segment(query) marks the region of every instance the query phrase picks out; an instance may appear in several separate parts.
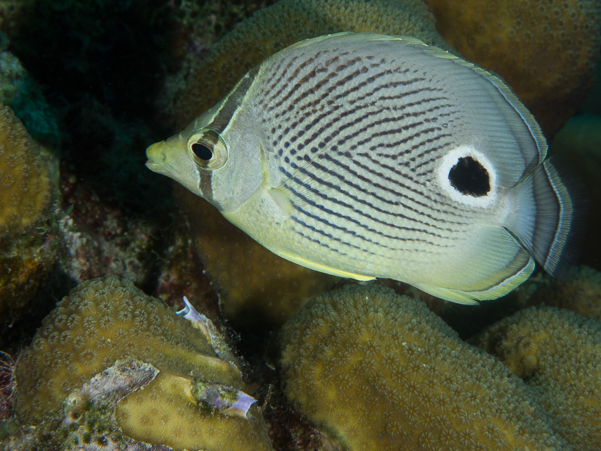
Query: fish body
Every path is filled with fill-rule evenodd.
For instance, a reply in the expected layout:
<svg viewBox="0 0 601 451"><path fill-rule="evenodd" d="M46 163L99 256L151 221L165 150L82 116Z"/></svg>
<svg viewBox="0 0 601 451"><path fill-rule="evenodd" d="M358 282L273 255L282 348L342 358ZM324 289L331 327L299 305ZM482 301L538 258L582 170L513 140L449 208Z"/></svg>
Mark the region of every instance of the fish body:
<svg viewBox="0 0 601 451"><path fill-rule="evenodd" d="M358 279L389 278L409 283L435 296L462 304L498 298L525 281L534 270L536 258L552 275L561 272L569 259L575 214L574 201L553 164L545 160L547 144L535 120L502 80L472 64L413 38L360 33L342 33L302 41L275 54L247 73L222 101L196 119L182 132L147 149L149 169L171 177L214 205L230 221L275 254L309 268L340 276Z"/></svg>

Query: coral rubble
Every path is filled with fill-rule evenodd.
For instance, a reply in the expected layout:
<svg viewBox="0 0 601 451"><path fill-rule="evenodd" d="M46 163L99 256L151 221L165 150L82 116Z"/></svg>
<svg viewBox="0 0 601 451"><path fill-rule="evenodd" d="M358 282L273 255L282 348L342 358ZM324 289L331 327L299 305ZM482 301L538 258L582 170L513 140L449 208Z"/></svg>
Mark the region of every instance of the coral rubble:
<svg viewBox="0 0 601 451"><path fill-rule="evenodd" d="M285 325L281 334L282 357L281 362L287 395L309 420L331 431L348 450L447 449L560 449L568 444L554 432L552 425L531 391L500 362L461 341L456 333L418 301L396 295L390 290L372 285L363 287L356 286L323 295L309 302L302 311Z"/></svg>

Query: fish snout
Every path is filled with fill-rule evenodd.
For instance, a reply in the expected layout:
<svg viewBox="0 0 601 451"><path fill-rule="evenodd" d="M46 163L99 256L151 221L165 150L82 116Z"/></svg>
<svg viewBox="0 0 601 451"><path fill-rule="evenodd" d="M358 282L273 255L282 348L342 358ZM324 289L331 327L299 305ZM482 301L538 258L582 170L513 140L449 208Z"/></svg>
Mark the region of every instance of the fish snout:
<svg viewBox="0 0 601 451"><path fill-rule="evenodd" d="M162 172L161 169L164 169L167 157L166 156L166 141L160 141L149 146L146 150L146 155L148 160L146 163L146 167L154 172Z"/></svg>

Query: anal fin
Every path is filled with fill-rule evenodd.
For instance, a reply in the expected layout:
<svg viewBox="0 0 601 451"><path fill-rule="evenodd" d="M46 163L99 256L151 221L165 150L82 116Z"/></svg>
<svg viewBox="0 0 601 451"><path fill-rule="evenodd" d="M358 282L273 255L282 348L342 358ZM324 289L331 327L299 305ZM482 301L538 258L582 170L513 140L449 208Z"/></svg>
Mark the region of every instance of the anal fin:
<svg viewBox="0 0 601 451"><path fill-rule="evenodd" d="M468 305L474 305L479 303L479 301L493 300L506 295L518 286L527 280L535 268L534 258L528 257L524 265L515 272L508 275L495 283L488 288L482 290L464 291L426 285L424 284L416 284L415 287L436 297L452 302Z"/></svg>
<svg viewBox="0 0 601 451"><path fill-rule="evenodd" d="M469 305L475 305L479 303L479 302L468 296L464 292L448 289L419 284L421 285L415 285L415 287L435 297L448 301L460 304Z"/></svg>

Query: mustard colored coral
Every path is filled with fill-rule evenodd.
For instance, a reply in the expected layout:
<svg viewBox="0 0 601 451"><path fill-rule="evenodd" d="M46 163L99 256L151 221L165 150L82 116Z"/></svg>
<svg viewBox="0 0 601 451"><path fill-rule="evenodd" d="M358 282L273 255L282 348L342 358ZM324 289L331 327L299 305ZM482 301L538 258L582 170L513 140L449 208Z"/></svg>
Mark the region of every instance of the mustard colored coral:
<svg viewBox="0 0 601 451"><path fill-rule="evenodd" d="M574 113L593 83L595 64L599 57L601 41L601 4L596 0L486 0L425 0L436 17L436 27L447 43L467 59L502 76L538 121L547 137L553 136Z"/></svg>
<svg viewBox="0 0 601 451"><path fill-rule="evenodd" d="M148 443L165 445L177 451L190 450L216 451L227 450L236 451L240 450L255 451L272 449L265 424L256 406L251 407L246 418L218 413L213 414L204 412L192 394L191 387L194 382L193 378L163 370L147 387L131 394L120 402L116 410L116 420L125 436Z"/></svg>
<svg viewBox="0 0 601 451"><path fill-rule="evenodd" d="M372 285L356 286L322 295L309 302L300 313L288 322L281 331L282 351L281 362L287 396L310 421L334 434L347 450L477 450L511 450L515 449L544 450L564 449L567 445L553 430L537 401L520 379L510 374L505 366L495 359L461 341L456 333L418 301L397 295L391 290Z"/></svg>
<svg viewBox="0 0 601 451"><path fill-rule="evenodd" d="M524 310L489 327L473 342L500 359L513 373L524 379L527 385L534 388L542 405L554 421L554 429L577 450L598 450L601 443L601 323L569 311L548 307L539 307Z"/></svg>
<svg viewBox="0 0 601 451"><path fill-rule="evenodd" d="M38 148L21 123L8 106L1 106L0 112L0 237L27 227L39 220L48 207L51 199L51 188L49 171L42 159Z"/></svg>
<svg viewBox="0 0 601 451"><path fill-rule="evenodd" d="M580 266L570 271L563 280L558 280L546 275L541 275L540 279L532 282L521 295L527 297L527 305L538 305L542 304L574 311L580 315L601 321L601 272L587 266Z"/></svg>
<svg viewBox="0 0 601 451"><path fill-rule="evenodd" d="M220 359L211 346L210 338L194 327L191 322L177 316L161 302L146 295L129 281L113 276L109 276L82 283L70 292L44 320L31 345L20 356L17 363L16 376L18 390L16 406L19 417L24 420L35 423L54 416L69 393L113 364L116 360L131 357L153 365L160 370L168 370L210 381L222 383L240 389L244 387L240 371L234 363Z"/></svg>

